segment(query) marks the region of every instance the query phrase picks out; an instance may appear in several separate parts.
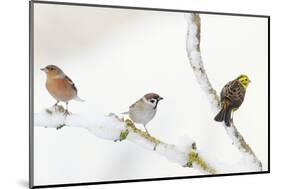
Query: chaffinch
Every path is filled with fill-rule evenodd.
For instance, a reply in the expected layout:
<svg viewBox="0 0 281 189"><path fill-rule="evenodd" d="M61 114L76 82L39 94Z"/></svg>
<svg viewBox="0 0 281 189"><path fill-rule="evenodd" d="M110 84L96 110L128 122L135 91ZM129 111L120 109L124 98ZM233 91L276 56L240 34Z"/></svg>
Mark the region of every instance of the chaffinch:
<svg viewBox="0 0 281 189"><path fill-rule="evenodd" d="M47 76L46 83L46 87L51 96L57 100L58 101L54 104L55 108L56 108L59 102L61 101L66 103L66 106L65 115L69 115L68 106L69 100L74 100L82 102L85 101L78 97L77 93L77 89L75 85L71 79L58 67L54 65L49 65L44 68L40 69L45 72Z"/></svg>

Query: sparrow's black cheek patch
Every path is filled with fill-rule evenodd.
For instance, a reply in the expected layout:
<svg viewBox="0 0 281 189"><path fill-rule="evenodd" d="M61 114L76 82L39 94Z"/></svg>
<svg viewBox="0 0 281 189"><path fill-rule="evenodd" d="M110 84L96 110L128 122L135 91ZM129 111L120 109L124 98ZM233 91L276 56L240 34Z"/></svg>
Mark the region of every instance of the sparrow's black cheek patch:
<svg viewBox="0 0 281 189"><path fill-rule="evenodd" d="M155 109L156 109L159 102L160 101L156 100L156 104L154 108Z"/></svg>

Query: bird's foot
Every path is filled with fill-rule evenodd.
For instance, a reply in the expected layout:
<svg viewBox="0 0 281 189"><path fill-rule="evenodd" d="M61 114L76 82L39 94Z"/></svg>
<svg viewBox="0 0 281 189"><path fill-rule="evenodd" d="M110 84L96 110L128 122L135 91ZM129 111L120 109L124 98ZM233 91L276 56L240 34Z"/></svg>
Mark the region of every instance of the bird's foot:
<svg viewBox="0 0 281 189"><path fill-rule="evenodd" d="M64 116L67 116L71 114L71 112L70 112L66 109L64 112Z"/></svg>
<svg viewBox="0 0 281 189"><path fill-rule="evenodd" d="M65 112L65 110L63 106L62 105L54 104L52 107L52 111L57 112Z"/></svg>
<svg viewBox="0 0 281 189"><path fill-rule="evenodd" d="M151 136L149 132L146 130L145 133L147 136Z"/></svg>
<svg viewBox="0 0 281 189"><path fill-rule="evenodd" d="M58 103L54 104L52 107L56 113L57 110L58 112Z"/></svg>
<svg viewBox="0 0 281 189"><path fill-rule="evenodd" d="M145 133L147 136L151 136L148 131L148 130L144 124Z"/></svg>

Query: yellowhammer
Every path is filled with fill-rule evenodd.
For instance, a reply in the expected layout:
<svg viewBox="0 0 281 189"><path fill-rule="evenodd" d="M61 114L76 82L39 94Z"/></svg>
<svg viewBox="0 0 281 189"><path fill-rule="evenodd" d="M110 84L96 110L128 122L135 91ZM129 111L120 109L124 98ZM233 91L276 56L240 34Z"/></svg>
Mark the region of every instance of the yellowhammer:
<svg viewBox="0 0 281 189"><path fill-rule="evenodd" d="M234 80L227 83L223 88L221 92L221 109L219 113L215 116L214 120L220 122L224 121L226 125L226 126L230 126L232 112L237 110L241 105L243 102L245 96L246 90L250 82L250 81L247 75L240 75L239 77Z"/></svg>

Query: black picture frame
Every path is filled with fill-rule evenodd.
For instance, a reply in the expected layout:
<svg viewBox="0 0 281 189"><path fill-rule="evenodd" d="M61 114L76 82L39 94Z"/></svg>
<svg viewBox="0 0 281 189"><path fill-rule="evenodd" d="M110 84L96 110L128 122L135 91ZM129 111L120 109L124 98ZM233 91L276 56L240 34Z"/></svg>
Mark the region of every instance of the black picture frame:
<svg viewBox="0 0 281 189"><path fill-rule="evenodd" d="M209 178L214 177L231 176L240 175L261 174L265 174L270 173L270 16L266 15L243 14L237 13L214 12L202 11L185 10L169 9L158 8L138 7L125 6L109 5L96 4L74 3L65 2L45 1L36 1L31 0L29 3L29 188L41 188L60 187L77 186L90 185L105 184L122 183L137 182L152 181L169 180L180 179L201 178L205 177ZM99 182L68 183L57 184L47 185L34 185L34 158L33 160L34 150L33 146L34 144L34 106L33 96L34 90L33 85L34 77L33 79L34 51L34 27L33 23L34 19L34 4L49 4L58 5L75 6L98 7L125 9L156 11L171 12L188 13L192 12L193 13L207 14L220 15L236 16L245 17L255 17L266 18L268 22L268 86L268 171L254 172L232 173L220 174L208 175L186 176L176 177L154 178L150 178L127 180L119 180Z"/></svg>

